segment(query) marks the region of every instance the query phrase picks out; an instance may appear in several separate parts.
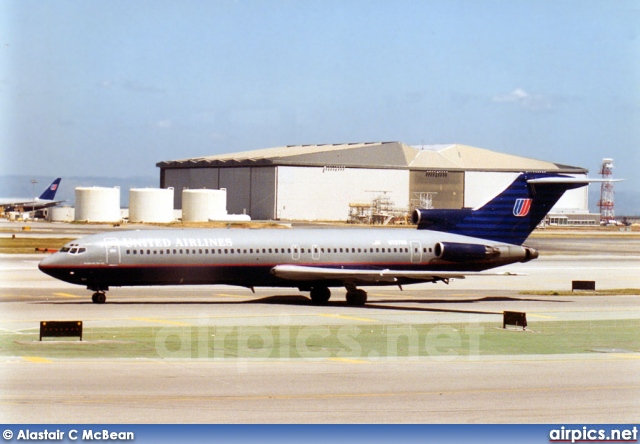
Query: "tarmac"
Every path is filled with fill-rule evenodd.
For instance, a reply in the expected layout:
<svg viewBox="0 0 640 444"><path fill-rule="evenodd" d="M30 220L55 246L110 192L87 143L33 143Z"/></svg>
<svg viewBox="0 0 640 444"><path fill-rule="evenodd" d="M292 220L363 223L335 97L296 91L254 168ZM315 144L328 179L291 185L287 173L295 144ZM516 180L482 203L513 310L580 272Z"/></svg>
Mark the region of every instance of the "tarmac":
<svg viewBox="0 0 640 444"><path fill-rule="evenodd" d="M533 291L570 292L572 280L595 280L597 289L640 288L640 250L638 237L606 237L585 235L558 239L535 236L527 243L541 250L540 259L498 270L527 274L522 276L468 278L445 284L421 284L403 287L370 287L366 307L347 306L342 289L334 290L330 303L321 307L310 304L306 293L280 289L248 290L222 286L115 288L108 292L106 305L91 304L91 291L51 279L36 269L42 255L0 255L0 336L11 339L0 352L0 421L9 423L296 423L637 423L640 406L640 345L622 338L634 334L640 319L639 295L526 294ZM82 320L88 337L81 346L77 339L51 340L36 345L40 320ZM118 354L128 345L119 339L94 341L90 335L110 329L123 334L133 331L152 331L156 347L137 356ZM571 336L544 334L562 324L605 326L603 335L578 352ZM383 352L358 345L355 333L368 329L388 335L402 327L397 349ZM215 352L216 333L249 331L236 339L247 347L244 354L232 356ZM527 312L528 331L502 331L503 311ZM535 352L512 347L523 338L543 338ZM344 332L343 348L332 351L327 341L333 332ZM425 329L417 338L415 353L411 353L412 327ZM176 338L191 345L186 355L172 345ZM75 226L52 231L63 238ZM66 351L59 356L48 351L62 345ZM611 325L619 327L611 338L605 333ZM553 348L560 339L567 342L559 349ZM479 330L476 344L471 333Z"/></svg>

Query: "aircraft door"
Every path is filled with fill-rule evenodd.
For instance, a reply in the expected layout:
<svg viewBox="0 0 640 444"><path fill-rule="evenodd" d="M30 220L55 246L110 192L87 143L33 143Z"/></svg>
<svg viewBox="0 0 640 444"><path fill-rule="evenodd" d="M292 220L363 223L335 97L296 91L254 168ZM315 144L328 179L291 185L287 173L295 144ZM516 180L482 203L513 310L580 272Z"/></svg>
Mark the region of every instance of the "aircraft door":
<svg viewBox="0 0 640 444"><path fill-rule="evenodd" d="M419 241L410 241L411 262L414 263L421 263L422 261L422 251L421 242Z"/></svg>
<svg viewBox="0 0 640 444"><path fill-rule="evenodd" d="M312 259L315 260L319 260L320 258L320 248L318 245L314 244L313 246L312 244Z"/></svg>
<svg viewBox="0 0 640 444"><path fill-rule="evenodd" d="M300 258L300 247L297 245L292 245L292 259L295 260L299 260Z"/></svg>
<svg viewBox="0 0 640 444"><path fill-rule="evenodd" d="M116 238L105 238L106 260L107 265L119 265L121 260L120 251L120 244Z"/></svg>

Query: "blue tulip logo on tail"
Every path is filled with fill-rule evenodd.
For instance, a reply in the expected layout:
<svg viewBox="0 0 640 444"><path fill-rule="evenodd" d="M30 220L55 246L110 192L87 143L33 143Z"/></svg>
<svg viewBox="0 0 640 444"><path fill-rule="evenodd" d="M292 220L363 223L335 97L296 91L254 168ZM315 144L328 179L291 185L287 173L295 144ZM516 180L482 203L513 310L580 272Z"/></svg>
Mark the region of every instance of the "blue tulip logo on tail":
<svg viewBox="0 0 640 444"><path fill-rule="evenodd" d="M532 199L528 198L520 198L516 200L513 209L513 215L517 217L523 217L528 215L532 204Z"/></svg>

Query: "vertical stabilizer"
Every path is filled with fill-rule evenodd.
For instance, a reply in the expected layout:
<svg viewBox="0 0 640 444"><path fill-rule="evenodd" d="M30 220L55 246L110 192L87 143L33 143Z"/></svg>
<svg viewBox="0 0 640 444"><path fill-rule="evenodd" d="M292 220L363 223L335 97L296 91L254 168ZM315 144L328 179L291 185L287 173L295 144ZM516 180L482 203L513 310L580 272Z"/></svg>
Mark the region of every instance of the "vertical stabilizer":
<svg viewBox="0 0 640 444"><path fill-rule="evenodd" d="M54 200L57 190L61 181L61 178L56 178L44 192L40 195L39 199L42 200Z"/></svg>
<svg viewBox="0 0 640 444"><path fill-rule="evenodd" d="M506 189L484 205L476 209L444 210L416 210L413 215L413 222L418 224L418 229L429 229L519 245L520 246L567 190L584 186L593 180L570 177L558 174L523 174L518 176Z"/></svg>

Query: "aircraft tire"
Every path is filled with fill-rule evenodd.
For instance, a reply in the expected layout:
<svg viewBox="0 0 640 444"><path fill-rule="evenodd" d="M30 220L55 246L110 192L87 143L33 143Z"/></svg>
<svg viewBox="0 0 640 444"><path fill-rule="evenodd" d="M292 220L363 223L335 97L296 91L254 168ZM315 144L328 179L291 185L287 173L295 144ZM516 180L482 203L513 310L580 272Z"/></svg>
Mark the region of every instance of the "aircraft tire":
<svg viewBox="0 0 640 444"><path fill-rule="evenodd" d="M97 292L92 295L92 301L93 303L102 304L106 302L106 295L103 293Z"/></svg>
<svg viewBox="0 0 640 444"><path fill-rule="evenodd" d="M325 304L329 301L331 294L329 288L325 287L313 287L310 292L310 297L312 301L315 305L321 305Z"/></svg>
<svg viewBox="0 0 640 444"><path fill-rule="evenodd" d="M357 289L353 291L348 291L346 294L346 300L348 305L355 306L365 306L367 299L367 294L365 290Z"/></svg>

